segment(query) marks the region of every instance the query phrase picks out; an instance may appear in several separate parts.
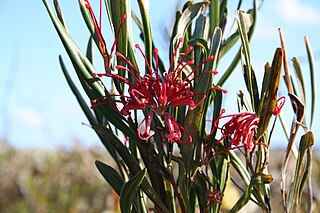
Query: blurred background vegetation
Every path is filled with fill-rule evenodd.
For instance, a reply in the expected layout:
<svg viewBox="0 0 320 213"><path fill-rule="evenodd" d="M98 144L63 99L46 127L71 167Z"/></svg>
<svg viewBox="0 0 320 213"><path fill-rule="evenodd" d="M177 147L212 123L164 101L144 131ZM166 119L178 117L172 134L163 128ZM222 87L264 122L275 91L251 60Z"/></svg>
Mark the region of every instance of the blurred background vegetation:
<svg viewBox="0 0 320 213"><path fill-rule="evenodd" d="M97 147L93 148L84 147L79 141L74 141L74 148L60 148L52 150L30 149L18 149L11 146L6 142L2 141L0 147L0 212L3 213L23 212L30 213L63 212L68 213L103 213L120 212L118 208L118 197L111 189L109 185L105 182L94 165L94 160L100 160L104 162L112 163L111 159L108 155L106 151ZM320 209L320 159L319 150L314 150L313 183L314 209ZM279 187L281 163L283 156L283 150L277 149L270 150L270 173L274 179L271 184ZM226 210L231 207L238 199L241 193L229 184L225 194L229 199L223 200L223 208ZM272 203L274 212L282 212L280 193L280 188L272 187ZM249 203L241 212L257 212L256 205ZM233 182L237 183L237 175L230 175L234 178ZM306 206L306 201L301 203ZM307 209L302 206L302 209Z"/></svg>
<svg viewBox="0 0 320 213"><path fill-rule="evenodd" d="M97 149L89 149L84 147L77 141L73 149L60 148L55 150L39 150L41 149L28 150L16 149L10 146L6 142L2 142L0 150L0 213L27 212L37 213L48 212L68 212L72 213L107 212L116 212L117 206L117 199L110 188L100 175L94 164L94 159L99 159L108 162L108 157Z"/></svg>

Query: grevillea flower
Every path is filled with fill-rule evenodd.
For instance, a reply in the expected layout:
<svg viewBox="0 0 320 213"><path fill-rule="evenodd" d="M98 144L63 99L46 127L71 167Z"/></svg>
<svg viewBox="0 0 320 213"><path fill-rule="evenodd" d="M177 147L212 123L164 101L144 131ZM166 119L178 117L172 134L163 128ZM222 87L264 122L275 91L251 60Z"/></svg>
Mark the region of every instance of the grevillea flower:
<svg viewBox="0 0 320 213"><path fill-rule="evenodd" d="M258 127L260 120L259 116L253 112L242 112L235 114L227 115L223 116L225 109L222 110L218 118L214 122L214 127L220 130L222 135L220 140L217 141L217 143L226 138L228 138L231 145L231 149L238 148L243 146L247 148L246 149L250 150L254 147L253 139L256 132L255 132ZM284 105L285 101L285 97L283 96L277 100L277 106L274 108L273 113L274 116L278 116L280 114L281 110ZM227 118L231 118L221 127L218 126L219 121ZM211 133L207 140L208 141L211 139ZM211 131L214 132L215 128ZM212 148L210 146L209 150Z"/></svg>
<svg viewBox="0 0 320 213"><path fill-rule="evenodd" d="M158 49L154 48L155 70L153 71L145 55L138 44L134 45L144 57L147 69L147 73L143 76L141 76L137 68L124 56L120 53L116 51L116 56L121 58L126 61L127 67L119 65L115 66L116 69L126 71L134 78L134 82L129 81L128 79L114 73L96 74L98 77L106 76L123 82L128 85L128 95L120 95L120 100L111 101L122 103L123 107L119 112L124 115L130 115L130 111L135 110L142 110L147 109L149 110L147 115L139 125L138 129L139 137L144 140L148 140L155 132L151 129L151 125L154 113L158 116L163 117L167 133L166 137L173 142L186 143L191 143L192 141L191 137L183 127L183 126L176 122L173 116L168 113L168 109L181 106L188 106L190 111L194 109L205 99L205 93L196 93L191 90L191 82L200 75L207 74L216 74L216 71L210 71L194 76L195 71L199 69L203 64L213 59L213 56L210 56L199 64L193 68L191 72L183 78L181 78L183 70L189 65L191 65L195 62L192 60L185 61L188 55L193 49L192 45L189 47L182 58L178 63L176 67L173 67L174 57L176 57L180 44L184 41L180 38L175 50L168 71L160 75L158 67ZM110 102L98 102L101 98L93 101L95 107L102 104L110 104ZM187 142L181 141L182 133L183 131L189 138ZM201 96L200 100L196 103L193 99L197 96ZM142 130L143 121L145 124L145 129Z"/></svg>
<svg viewBox="0 0 320 213"><path fill-rule="evenodd" d="M223 109L220 114L218 118L214 123L215 127L219 129L220 129L222 136L221 140L227 138L228 138L231 145L231 146L238 147L242 145L244 145L248 150L252 149L254 145L252 140L255 134L255 131L257 128L260 120L256 113L252 112L240 112L240 113L223 116L223 113L225 113L225 110ZM230 118L230 120L225 123L222 127L218 127L218 121L225 118Z"/></svg>

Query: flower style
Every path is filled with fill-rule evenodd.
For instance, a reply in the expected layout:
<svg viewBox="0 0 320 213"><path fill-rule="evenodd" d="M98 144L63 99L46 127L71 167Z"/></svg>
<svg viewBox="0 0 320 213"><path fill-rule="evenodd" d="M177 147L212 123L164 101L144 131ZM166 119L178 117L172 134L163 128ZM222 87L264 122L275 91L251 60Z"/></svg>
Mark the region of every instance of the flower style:
<svg viewBox="0 0 320 213"><path fill-rule="evenodd" d="M123 14L119 29L118 30L115 36L115 39L111 47L110 54L109 53L106 47L106 43L103 37L101 29L102 21L101 19L102 15L102 1L100 0L100 10L99 25L89 0L81 0L80 3L84 5L86 7L90 14L92 22L93 22L94 28L97 38L96 42L99 50L103 58L106 72L110 73L111 64L112 54L115 48L118 38L121 29L127 16L126 14Z"/></svg>
<svg viewBox="0 0 320 213"><path fill-rule="evenodd" d="M206 96L205 93L196 93L191 90L191 82L200 75L207 74L217 74L217 71L210 71L194 76L195 71L201 67L205 63L213 59L213 56L210 56L195 67L185 78L181 78L183 70L189 65L195 64L193 60L185 61L190 52L194 49L192 46L189 47L180 61L179 61L177 66L173 69L173 61L177 54L179 46L184 41L180 38L175 50L168 71L160 75L158 67L158 49L154 48L155 66L155 71L153 72L149 63L139 45L137 43L135 46L144 57L147 69L147 74L141 76L137 68L124 56L120 53L116 51L116 56L121 58L127 62L127 67L119 65L115 66L116 69L121 70L125 70L134 78L134 82L129 81L128 79L113 73L95 74L100 77L105 76L124 82L128 85L128 95L119 95L121 100L115 100L112 102L120 102L123 106L120 113L126 116L129 115L131 110L142 110L147 109L149 110L147 115L138 126L138 134L140 139L147 140L155 133L151 129L151 125L154 113L159 116L164 116L165 126L168 132L166 136L168 139L174 142L185 143L191 143L192 139L185 129L177 122L175 121L174 117L167 112L170 107L188 106L190 110L195 109L198 105L202 103ZM190 139L186 142L181 141L182 134L181 131L185 133L188 137ZM108 102L97 103L98 100L93 100L93 107L103 104L110 104L110 101ZM192 98L201 95L201 99L196 103ZM145 122L145 129L142 131L142 123Z"/></svg>
<svg viewBox="0 0 320 213"><path fill-rule="evenodd" d="M280 114L281 110L283 107L285 103L286 98L284 97L286 96L280 96L282 97L278 98L276 102L278 103L280 102L279 106L275 106L274 111L273 109L273 114L274 116L278 116Z"/></svg>
<svg viewBox="0 0 320 213"><path fill-rule="evenodd" d="M214 123L215 127L221 130L222 137L220 140L224 139L228 137L229 137L230 141L231 146L239 147L242 143L248 150L252 149L254 145L252 141L260 120L256 113L252 112L240 112L240 113L223 116L223 113L225 113L225 109L222 109L222 110L219 117L218 118ZM232 118L221 127L218 126L219 119L220 120L224 118Z"/></svg>

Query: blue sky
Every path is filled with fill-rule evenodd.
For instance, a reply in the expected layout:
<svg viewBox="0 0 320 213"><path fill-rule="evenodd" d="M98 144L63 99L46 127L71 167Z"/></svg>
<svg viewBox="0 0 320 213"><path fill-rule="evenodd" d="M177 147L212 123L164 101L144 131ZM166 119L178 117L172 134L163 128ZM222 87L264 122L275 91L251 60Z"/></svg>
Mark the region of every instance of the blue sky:
<svg viewBox="0 0 320 213"><path fill-rule="evenodd" d="M87 145L100 145L97 138L91 129L81 123L88 123L67 85L59 66L57 55L61 54L67 63L70 73L72 69L64 49L50 20L42 1L1 0L0 27L1 31L0 50L1 61L0 66L1 73L0 84L0 138L6 138L10 144L19 147L55 148L61 146L70 146L73 140L78 140ZM316 57L316 71L320 70L320 2L316 0L305 1L301 0L265 0L258 16L257 28L251 46L253 64L258 77L262 77L264 64L272 59L275 48L279 46L278 27L282 29L286 40L288 59L298 55L303 66L306 83L309 78L305 47L303 38L305 34L309 39ZM77 1L60 1L61 7L67 22L70 31L74 39L81 49L85 49L86 44L89 34L81 17ZM161 52L165 50L166 44L162 39L161 24L170 22L170 18L174 13L174 7L170 0L160 1L150 0L150 11L155 41ZM229 83L224 86L231 92L225 100L225 106L235 105L235 94L238 89L246 90L242 84L236 85ZM241 77L241 68L238 67L230 82L238 82ZM319 132L320 126L315 118L313 130ZM98 1L90 0L97 10ZM217 71L224 72L223 64ZM283 88L279 90L285 95L287 91ZM291 117L287 117L288 122L291 123ZM133 10L137 2L133 1ZM317 109L316 117L320 116ZM318 82L320 75L316 75ZM317 108L320 108L318 100Z"/></svg>

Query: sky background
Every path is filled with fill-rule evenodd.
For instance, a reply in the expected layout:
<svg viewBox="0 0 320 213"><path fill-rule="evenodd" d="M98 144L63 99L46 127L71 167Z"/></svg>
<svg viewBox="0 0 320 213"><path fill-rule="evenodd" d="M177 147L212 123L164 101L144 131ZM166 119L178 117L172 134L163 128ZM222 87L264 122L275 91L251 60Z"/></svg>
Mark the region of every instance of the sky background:
<svg viewBox="0 0 320 213"><path fill-rule="evenodd" d="M0 0L0 27L1 31L0 48L0 138L5 139L15 147L24 148L55 148L63 146L72 146L74 140L90 146L100 146L100 142L92 130L81 123L88 123L66 82L60 68L58 61L58 54L62 55L71 73L73 70L63 47L44 6L42 1ZM278 27L282 29L286 42L288 58L299 57L305 76L305 82L310 79L304 40L305 34L309 39L315 56L317 73L316 80L319 81L320 59L320 2L316 0L265 0L258 14L257 27L251 45L251 57L256 74L261 81L265 63L272 60L275 49L279 46ZM150 0L150 6L149 11L151 20L153 37L160 53L165 51L167 44L163 38L163 23L170 24L170 18L174 16L175 8L174 1L166 0L162 1ZM86 45L89 34L83 20L76 0L60 0L60 5L65 17L70 33L80 48L85 50ZM235 112L236 99L236 93L238 89L246 90L242 81L241 68L239 65L228 83L223 88L230 91L224 102L225 106L231 106L230 112ZM319 99L312 131L319 132L320 125L318 121L320 105ZM283 133L279 131L273 146L283 146L285 142ZM221 61L217 78L221 77L224 70L223 61ZM90 0L98 13L98 1ZM286 88L280 87L280 93L286 96ZM132 1L133 10L137 11L136 1ZM106 23L104 34L110 33ZM291 110L288 101L285 109ZM286 120L291 123L290 115ZM281 129L279 122L276 129ZM319 91L320 82L316 87ZM316 142L319 141L315 132ZM309 117L307 113L307 121L309 124ZM245 4L243 10L248 8ZM111 41L107 36L106 41ZM311 98L307 96L307 102ZM311 91L307 87L307 92Z"/></svg>

